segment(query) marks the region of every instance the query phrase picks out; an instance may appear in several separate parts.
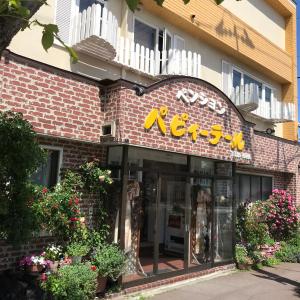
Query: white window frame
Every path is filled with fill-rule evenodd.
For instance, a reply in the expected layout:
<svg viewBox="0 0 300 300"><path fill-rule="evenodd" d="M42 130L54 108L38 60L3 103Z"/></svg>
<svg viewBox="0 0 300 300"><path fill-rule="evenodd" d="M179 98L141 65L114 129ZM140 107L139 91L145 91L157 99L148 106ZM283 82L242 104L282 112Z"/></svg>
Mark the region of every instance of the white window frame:
<svg viewBox="0 0 300 300"><path fill-rule="evenodd" d="M63 164L63 148L58 146L47 145L42 144L40 147L45 150L52 150L59 151L58 167L57 174L57 182L58 184L61 180L60 172Z"/></svg>
<svg viewBox="0 0 300 300"><path fill-rule="evenodd" d="M155 61L154 72L157 73L159 69L160 61L159 53L158 48L159 31L159 27L151 24L139 17L134 16L133 21L133 42L135 39L135 24L136 20L156 30L155 44L154 51Z"/></svg>
<svg viewBox="0 0 300 300"><path fill-rule="evenodd" d="M231 90L233 87L233 72L234 70L240 73L241 73L241 85L244 86L244 75L248 75L247 76L252 78L258 82L262 84L262 97L258 100L264 100L265 102L265 87L269 87L267 88L271 89L271 101L272 101L275 89L269 84L268 84L262 80L248 72L234 65L232 65L232 72L231 77L232 75Z"/></svg>
<svg viewBox="0 0 300 300"><path fill-rule="evenodd" d="M156 30L155 45L154 50L156 54L158 51L158 45L159 31L159 27L157 26L155 26L151 24L139 17L134 16L133 23L133 42L135 39L135 24L136 20Z"/></svg>

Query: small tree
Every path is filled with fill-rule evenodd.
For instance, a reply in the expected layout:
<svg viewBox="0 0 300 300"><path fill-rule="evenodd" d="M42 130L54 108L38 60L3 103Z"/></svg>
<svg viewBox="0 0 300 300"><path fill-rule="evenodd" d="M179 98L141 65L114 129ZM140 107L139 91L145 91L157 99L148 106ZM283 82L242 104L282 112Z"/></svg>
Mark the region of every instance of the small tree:
<svg viewBox="0 0 300 300"><path fill-rule="evenodd" d="M30 177L43 162L45 157L44 152L40 147L36 139L36 134L33 129L31 124L27 121L23 119L22 114L10 112L0 112L0 204L0 237L4 238L12 242L21 241L27 238L32 228L34 220L31 215L30 202L33 190L30 183Z"/></svg>

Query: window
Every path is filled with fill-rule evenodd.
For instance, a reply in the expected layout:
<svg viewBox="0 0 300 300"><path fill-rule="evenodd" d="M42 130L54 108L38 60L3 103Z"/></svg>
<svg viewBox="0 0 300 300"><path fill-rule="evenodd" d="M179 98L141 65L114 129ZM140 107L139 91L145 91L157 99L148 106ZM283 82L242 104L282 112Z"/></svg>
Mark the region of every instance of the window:
<svg viewBox="0 0 300 300"><path fill-rule="evenodd" d="M272 193L272 177L266 176L262 176L242 174L236 174L236 193L237 205L248 201L267 200Z"/></svg>
<svg viewBox="0 0 300 300"><path fill-rule="evenodd" d="M157 29L150 26L136 19L135 18L134 31L134 42L139 44L139 45L149 49L150 50L155 50L156 43L157 37Z"/></svg>
<svg viewBox="0 0 300 300"><path fill-rule="evenodd" d="M236 90L237 86L243 89L245 95L250 93L250 85L254 85L259 88L258 89L258 93L259 99L268 103L271 103L272 95L274 92L272 88L267 86L261 81L258 80L254 78L254 76L249 75L238 69L234 68L232 70L232 88ZM269 109L269 107L266 108Z"/></svg>
<svg viewBox="0 0 300 300"><path fill-rule="evenodd" d="M103 1L97 0L80 0L79 9L80 12L82 12L87 9L87 8L92 6L93 4L98 3L102 4L103 6Z"/></svg>
<svg viewBox="0 0 300 300"><path fill-rule="evenodd" d="M242 74L236 70L233 70L233 87L236 88L241 86L242 84Z"/></svg>
<svg viewBox="0 0 300 300"><path fill-rule="evenodd" d="M62 149L58 148L50 147L43 147L47 152L47 158L45 164L44 164L37 170L35 174L33 174L32 179L33 183L40 185L46 186L46 187L50 188L56 185L59 180L59 176L62 159Z"/></svg>

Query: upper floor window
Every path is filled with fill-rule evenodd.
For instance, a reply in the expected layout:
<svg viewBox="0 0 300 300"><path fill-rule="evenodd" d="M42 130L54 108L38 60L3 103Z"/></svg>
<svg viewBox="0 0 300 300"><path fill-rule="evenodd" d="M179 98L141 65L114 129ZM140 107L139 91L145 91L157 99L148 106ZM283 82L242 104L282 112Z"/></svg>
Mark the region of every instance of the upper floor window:
<svg viewBox="0 0 300 300"><path fill-rule="evenodd" d="M134 42L139 44L139 45L149 49L150 50L155 50L156 45L157 41L157 29L146 24L136 19L135 18L134 29Z"/></svg>
<svg viewBox="0 0 300 300"><path fill-rule="evenodd" d="M92 5L96 3L100 3L100 4L104 5L104 0L80 0L79 7L79 11L82 12L87 9L87 8L92 6Z"/></svg>
<svg viewBox="0 0 300 300"><path fill-rule="evenodd" d="M258 93L259 99L263 99L263 91L265 88L264 84L260 81L256 79L252 76L241 71L237 69L233 68L232 75L232 86L234 90L237 88L243 89L245 93L246 92L248 88L249 90L251 85L255 86L258 90ZM269 91L271 90L269 87Z"/></svg>
<svg viewBox="0 0 300 300"><path fill-rule="evenodd" d="M60 170L62 162L62 149L60 148L54 147L50 147L44 146L46 147L42 147L47 151L47 158L45 163L33 174L32 179L33 183L51 188L55 186L58 183L59 179Z"/></svg>

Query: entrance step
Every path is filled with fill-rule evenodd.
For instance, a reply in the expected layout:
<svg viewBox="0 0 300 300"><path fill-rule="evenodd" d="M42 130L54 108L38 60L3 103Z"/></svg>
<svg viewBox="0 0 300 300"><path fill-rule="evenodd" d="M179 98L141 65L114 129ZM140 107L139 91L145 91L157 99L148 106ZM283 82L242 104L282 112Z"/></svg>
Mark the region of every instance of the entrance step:
<svg viewBox="0 0 300 300"><path fill-rule="evenodd" d="M169 290L174 290L174 289L182 286L200 281L207 280L217 277L227 275L237 271L235 264L226 264L228 265L218 266L213 268L200 271L196 272L188 273L183 275L167 278L168 279L159 280L149 283L128 288L124 289L122 292L115 294L110 295L105 299L114 299L118 300L125 299L129 298L133 300L134 299L146 298L165 292Z"/></svg>

